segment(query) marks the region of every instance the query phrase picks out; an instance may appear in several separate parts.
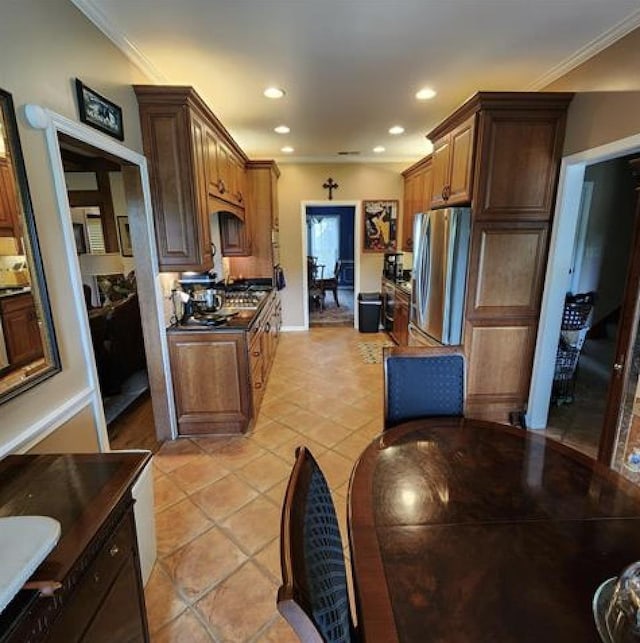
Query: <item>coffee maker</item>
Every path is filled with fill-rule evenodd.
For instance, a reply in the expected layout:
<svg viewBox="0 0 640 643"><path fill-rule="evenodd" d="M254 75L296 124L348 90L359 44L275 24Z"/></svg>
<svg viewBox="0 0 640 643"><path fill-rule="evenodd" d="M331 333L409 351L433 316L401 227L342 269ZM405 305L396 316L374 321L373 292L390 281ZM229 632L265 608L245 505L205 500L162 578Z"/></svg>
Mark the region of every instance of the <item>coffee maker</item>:
<svg viewBox="0 0 640 643"><path fill-rule="evenodd" d="M383 276L387 279L393 281L400 281L403 277L403 261L402 263L403 253L384 253Z"/></svg>
<svg viewBox="0 0 640 643"><path fill-rule="evenodd" d="M217 274L204 273L193 275L182 275L178 283L183 292L187 294L189 299L188 314L196 316L214 312L220 309L224 304L225 289L217 284Z"/></svg>

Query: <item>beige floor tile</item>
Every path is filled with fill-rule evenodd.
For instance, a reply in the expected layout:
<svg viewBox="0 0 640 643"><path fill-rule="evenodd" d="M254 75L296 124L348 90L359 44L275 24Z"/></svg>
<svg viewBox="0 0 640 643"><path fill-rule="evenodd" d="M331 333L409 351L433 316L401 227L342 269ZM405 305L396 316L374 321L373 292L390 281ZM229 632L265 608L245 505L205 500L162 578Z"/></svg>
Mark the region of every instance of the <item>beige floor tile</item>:
<svg viewBox="0 0 640 643"><path fill-rule="evenodd" d="M151 643L210 643L214 640L198 617L190 610L186 610L180 616L169 623L151 637Z"/></svg>
<svg viewBox="0 0 640 643"><path fill-rule="evenodd" d="M253 554L262 548L271 540L279 535L280 525L280 508L262 495L228 518L222 525L246 553Z"/></svg>
<svg viewBox="0 0 640 643"><path fill-rule="evenodd" d="M253 560L265 571L269 574L273 581L280 585L282 581L281 573L280 554L280 538L276 538L264 548L253 556Z"/></svg>
<svg viewBox="0 0 640 643"><path fill-rule="evenodd" d="M219 460L215 460L209 455L203 454L193 458L190 462L170 472L168 476L176 483L178 487L184 490L187 494L191 494L199 489L212 483L228 474L228 470L222 467Z"/></svg>
<svg viewBox="0 0 640 643"><path fill-rule="evenodd" d="M295 453L298 446L305 446L310 450L314 457L327 450L327 447L312 439L308 435L296 434L296 437L290 441L274 449L271 449L274 453L280 457L291 467L292 467L295 461Z"/></svg>
<svg viewBox="0 0 640 643"><path fill-rule="evenodd" d="M197 604L197 608L218 639L230 642L246 642L266 625L276 615L275 594L277 585L254 564L249 562L203 597Z"/></svg>
<svg viewBox="0 0 640 643"><path fill-rule="evenodd" d="M221 466L230 470L234 470L242 467L248 463L264 454L265 450L258 444L252 440L244 437L235 440L211 452L212 457L220 462Z"/></svg>
<svg viewBox="0 0 640 643"><path fill-rule="evenodd" d="M339 454L332 451L328 451L318 456L317 461L323 472L331 489L336 488L348 481L353 465L353 460L347 458Z"/></svg>
<svg viewBox="0 0 640 643"><path fill-rule="evenodd" d="M351 434L350 430L335 421L327 419L323 419L320 423L304 432L304 435L326 447L330 448L342 441Z"/></svg>
<svg viewBox="0 0 640 643"><path fill-rule="evenodd" d="M156 530L158 555L163 557L168 555L208 529L212 524L209 518L188 498L156 514Z"/></svg>
<svg viewBox="0 0 640 643"><path fill-rule="evenodd" d="M283 444L300 437L299 433L277 421L272 421L260 427L256 427L250 438L263 447L272 450Z"/></svg>
<svg viewBox="0 0 640 643"><path fill-rule="evenodd" d="M362 433L358 432L354 432L342 441L333 446L333 451L334 451L350 459L354 462L358 459L363 452L370 443L371 439Z"/></svg>
<svg viewBox="0 0 640 643"><path fill-rule="evenodd" d="M210 518L219 522L258 496L258 492L253 488L234 474L230 474L220 480L198 491L191 496L191 500Z"/></svg>
<svg viewBox="0 0 640 643"><path fill-rule="evenodd" d="M163 560L163 565L173 582L188 601L192 602L217 583L233 572L247 560L247 556L219 529L214 527L198 537L185 546Z"/></svg>
<svg viewBox="0 0 640 643"><path fill-rule="evenodd" d="M349 405L345 405L332 414L332 419L340 423L344 426L354 431L375 419L375 414L370 411L363 411Z"/></svg>
<svg viewBox="0 0 640 643"><path fill-rule="evenodd" d="M302 434L306 434L310 430L327 420L323 417L304 409L300 409L295 412L281 419L281 423Z"/></svg>
<svg viewBox="0 0 640 643"><path fill-rule="evenodd" d="M275 622L262 632L254 639L255 643L299 643L299 639L291 627L282 617L278 617Z"/></svg>
<svg viewBox="0 0 640 643"><path fill-rule="evenodd" d="M148 623L150 632L154 632L173 619L185 610L186 605L177 592L169 577L158 562L156 563L145 588L145 600Z"/></svg>
<svg viewBox="0 0 640 643"><path fill-rule="evenodd" d="M260 411L271 418L277 420L299 410L299 407L294 404L289 400L280 398L278 400L262 404ZM289 399L295 399L293 396Z"/></svg>
<svg viewBox="0 0 640 643"><path fill-rule="evenodd" d="M237 475L250 485L262 492L272 487L277 483L289 476L290 472L290 467L287 463L277 456L271 453L266 453L236 471Z"/></svg>
<svg viewBox="0 0 640 643"><path fill-rule="evenodd" d="M288 477L275 485L270 490L266 491L264 495L270 498L278 507L282 507L287 486L288 486L289 479Z"/></svg>
<svg viewBox="0 0 640 643"><path fill-rule="evenodd" d="M172 441L168 441L164 443L153 457L154 464L162 472L167 473L191 461L195 457L202 454L202 449L191 440L182 438Z"/></svg>
<svg viewBox="0 0 640 643"><path fill-rule="evenodd" d="M186 497L185 493L166 475L162 474L154 476L154 480L153 484L154 490L154 510L158 512L178 502Z"/></svg>

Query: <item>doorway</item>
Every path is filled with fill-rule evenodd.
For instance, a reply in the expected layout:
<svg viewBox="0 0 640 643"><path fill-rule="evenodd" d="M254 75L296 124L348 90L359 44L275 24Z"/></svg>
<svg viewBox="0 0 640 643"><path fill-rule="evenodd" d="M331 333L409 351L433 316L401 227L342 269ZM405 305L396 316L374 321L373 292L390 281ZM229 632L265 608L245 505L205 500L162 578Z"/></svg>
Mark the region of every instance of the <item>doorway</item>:
<svg viewBox="0 0 640 643"><path fill-rule="evenodd" d="M116 163L121 167L123 189L126 196L126 206L133 259L135 267L144 345L155 347L146 354L155 437L160 441L174 437L176 426L165 329L165 315L154 240L155 236L150 199L150 191L145 158L103 134L36 105L28 105L25 110L26 119L32 127L44 130L54 182L60 228L63 236L66 260L71 269L69 275L71 289L74 295L69 302L74 314L78 329L78 341L85 356L86 384L78 401L91 409L101 450L108 452L110 448L86 308L83 284L80 272L77 241L81 238L75 236L69 211L69 204L59 137L68 137L68 141L98 158L103 158Z"/></svg>
<svg viewBox="0 0 640 643"><path fill-rule="evenodd" d="M144 343L136 275L136 262L131 241L127 202L122 172L124 164L106 157L97 149L60 134L58 137L82 282L82 296L85 302L105 419L111 448L145 448L154 452L158 447L152 413L143 414L147 421L141 421L140 407L151 408L146 353ZM132 414L138 419L135 423L131 421Z"/></svg>
<svg viewBox="0 0 640 643"><path fill-rule="evenodd" d="M303 203L303 257L306 268L305 273L307 277L303 295L305 303L305 327L330 326L355 326L355 289L357 268L355 258L356 238L356 203Z"/></svg>
<svg viewBox="0 0 640 643"><path fill-rule="evenodd" d="M636 206L629 159L640 147L640 135L565 158L562 163L556 212L552 234L527 414L527 426L535 430L561 423L558 416L575 414L572 428L562 427L567 443L610 465L615 436L606 434L612 423L612 413L619 415L620 407L613 408L614 383L618 374L614 366L622 338L617 321L623 316L631 285L625 278L630 274L629 261L636 218L635 211ZM595 292L594 310L589 322L590 332L585 334L576 373L574 400L563 409L550 407L553 390L562 320L566 294L577 289ZM590 207L584 207L585 184L594 183ZM582 396L586 402L574 405L576 395ZM634 301L638 298L637 286L632 294ZM581 218L581 209L587 213L588 219ZM588 403L597 405L589 410Z"/></svg>
<svg viewBox="0 0 640 643"><path fill-rule="evenodd" d="M567 298L564 308L546 434L596 458L605 417L607 396L613 370L619 314L622 306L634 228L635 186L629 163L632 157L621 157L586 166L572 260L566 286Z"/></svg>

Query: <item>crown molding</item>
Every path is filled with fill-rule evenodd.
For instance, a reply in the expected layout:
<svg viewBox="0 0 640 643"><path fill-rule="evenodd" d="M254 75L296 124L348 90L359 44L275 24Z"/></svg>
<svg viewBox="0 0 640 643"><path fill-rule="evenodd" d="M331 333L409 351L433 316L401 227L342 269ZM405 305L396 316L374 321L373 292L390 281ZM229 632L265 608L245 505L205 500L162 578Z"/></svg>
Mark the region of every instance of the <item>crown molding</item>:
<svg viewBox="0 0 640 643"><path fill-rule="evenodd" d="M273 157L278 165L299 164L314 164L331 165L354 164L397 164L415 163L420 157L416 155L414 156L390 157L382 158L378 156L373 157L365 156L346 158L331 156L303 157L288 156L277 156Z"/></svg>
<svg viewBox="0 0 640 643"><path fill-rule="evenodd" d="M640 26L640 8L618 23L579 49L560 63L550 69L525 89L532 91L537 91L542 89L607 48Z"/></svg>
<svg viewBox="0 0 640 643"><path fill-rule="evenodd" d="M133 64L137 67L152 81L158 84L165 84L169 82L166 76L162 74L126 35L114 26L100 9L94 4L92 0L71 0L78 10L82 12L89 20L113 42Z"/></svg>

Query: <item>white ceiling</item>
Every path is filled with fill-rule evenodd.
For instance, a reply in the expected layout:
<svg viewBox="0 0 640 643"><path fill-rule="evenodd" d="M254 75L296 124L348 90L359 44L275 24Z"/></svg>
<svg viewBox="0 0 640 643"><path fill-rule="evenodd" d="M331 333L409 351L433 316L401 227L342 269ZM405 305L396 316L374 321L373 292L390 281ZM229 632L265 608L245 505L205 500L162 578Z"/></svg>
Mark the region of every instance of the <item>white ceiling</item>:
<svg viewBox="0 0 640 643"><path fill-rule="evenodd" d="M280 147L291 144L296 150L286 160L416 160L431 151L425 133L477 90L537 90L640 25L639 0L71 0L158 84L193 85L251 158L283 158ZM276 101L262 97L263 88L272 85L286 89L286 97ZM439 92L432 101L418 102L413 95L425 85ZM405 126L405 134L393 137L386 130L395 123ZM291 128L291 134L277 135L272 129L283 122ZM359 157L338 157L338 151L360 151ZM371 148L383 144L387 152L374 156Z"/></svg>

